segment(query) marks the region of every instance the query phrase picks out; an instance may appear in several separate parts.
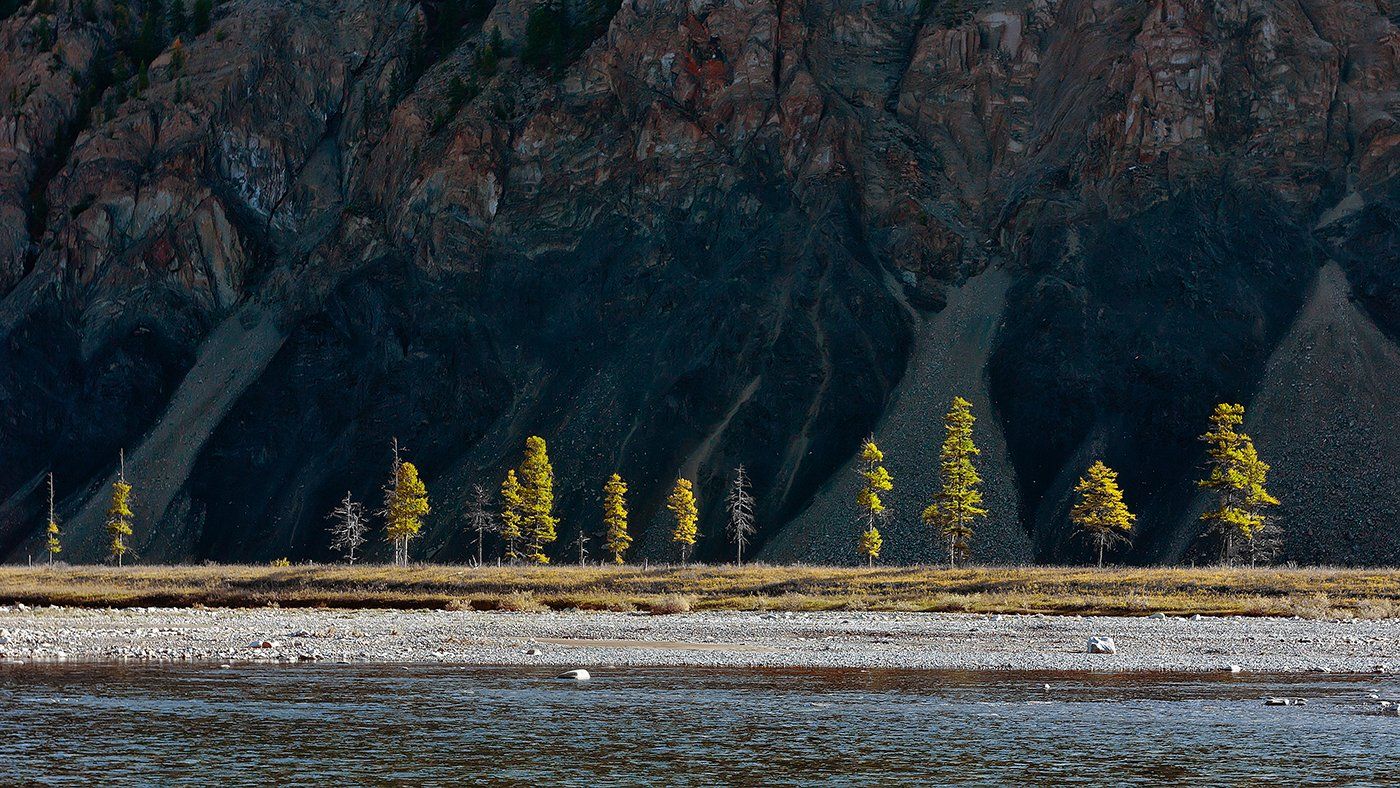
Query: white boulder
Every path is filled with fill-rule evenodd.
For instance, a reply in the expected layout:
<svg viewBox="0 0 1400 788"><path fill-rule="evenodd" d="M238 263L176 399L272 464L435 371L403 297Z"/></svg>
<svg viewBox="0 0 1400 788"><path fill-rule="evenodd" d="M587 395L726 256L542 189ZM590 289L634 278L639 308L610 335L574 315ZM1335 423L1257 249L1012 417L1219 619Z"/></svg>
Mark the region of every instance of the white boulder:
<svg viewBox="0 0 1400 788"><path fill-rule="evenodd" d="M1093 636L1088 639L1087 648L1087 653L1094 654L1116 654L1116 645L1111 637L1099 636Z"/></svg>
<svg viewBox="0 0 1400 788"><path fill-rule="evenodd" d="M590 680L591 676L587 670L583 669L573 669L560 674L557 678L564 679L568 679L578 681L585 681Z"/></svg>

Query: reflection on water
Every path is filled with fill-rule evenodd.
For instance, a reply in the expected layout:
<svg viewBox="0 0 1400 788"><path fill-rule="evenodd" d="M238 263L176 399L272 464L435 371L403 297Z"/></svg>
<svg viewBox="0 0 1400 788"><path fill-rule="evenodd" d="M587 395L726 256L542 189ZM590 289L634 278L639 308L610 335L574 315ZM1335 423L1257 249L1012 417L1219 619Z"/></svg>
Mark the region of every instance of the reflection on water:
<svg viewBox="0 0 1400 788"><path fill-rule="evenodd" d="M1109 785L1175 782L1389 782L1400 759L1400 720L1366 715L1376 704L1368 695L1400 696L1395 677L1216 677L826 670L596 669L593 682L555 681L553 669L426 666L161 667L72 665L0 665L0 784L76 782L324 785L330 775L359 782L440 783L466 781L584 785L663 783L669 785L911 783L1043 784L1082 780ZM1307 707L1264 707L1261 699L1272 694L1306 697Z"/></svg>

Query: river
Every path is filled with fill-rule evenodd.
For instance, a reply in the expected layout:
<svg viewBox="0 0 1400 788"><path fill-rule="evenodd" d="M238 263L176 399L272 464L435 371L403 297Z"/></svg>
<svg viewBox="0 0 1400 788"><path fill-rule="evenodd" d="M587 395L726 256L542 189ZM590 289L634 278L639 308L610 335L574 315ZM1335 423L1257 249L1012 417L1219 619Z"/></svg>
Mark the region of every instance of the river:
<svg viewBox="0 0 1400 788"><path fill-rule="evenodd" d="M1377 784L1394 781L1400 758L1400 719L1375 716L1376 699L1400 696L1396 676L1300 676L805 670L596 669L591 682L558 681L555 670L411 665L171 666L61 664L0 665L0 784L247 784L324 785L335 783L621 785L1037 784L1087 782L1103 785L1183 783ZM1266 707L1267 696L1298 696L1310 701L1302 707Z"/></svg>

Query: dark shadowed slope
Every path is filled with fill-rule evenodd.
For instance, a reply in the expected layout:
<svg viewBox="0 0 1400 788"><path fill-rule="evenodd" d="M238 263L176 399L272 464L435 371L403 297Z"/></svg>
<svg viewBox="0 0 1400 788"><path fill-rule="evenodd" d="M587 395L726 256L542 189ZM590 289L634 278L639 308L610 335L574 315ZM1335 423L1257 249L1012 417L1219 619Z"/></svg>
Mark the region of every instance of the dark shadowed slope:
<svg viewBox="0 0 1400 788"><path fill-rule="evenodd" d="M629 480L637 558L670 556L662 498L677 474L693 475L700 498L703 559L726 557L720 496L735 464L750 468L772 557L844 557L846 463L861 437L882 425L900 486L889 558L923 559L917 513L931 489L938 420L954 392L974 399L993 518L975 544L982 560L1080 560L1085 550L1063 525L1070 484L1095 456L1118 468L1142 531L1130 562L1177 555L1193 535L1189 514L1201 425L1212 403L1227 398L1279 413L1280 351L1324 259L1339 261L1380 334L1349 318L1365 350L1335 361L1363 378L1390 358L1400 295L1394 210L1399 33L1385 8L1336 0L931 3L793 0L568 2L555 40L530 42L525 23L537 0L450 4L433 0L225 0L207 32L172 31L154 2L96 3L26 3L0 22L0 555L17 561L34 551L44 503L40 480L53 467L73 560L100 559L103 502L120 447L129 450L141 559L328 559L324 515L347 491L376 503L396 436L422 470L434 502L419 553L445 561L467 556L460 504L473 482L495 487L530 433L546 437L556 462L561 556L580 529L598 529L600 486L614 470ZM1376 462L1329 473L1332 509L1372 514L1374 537L1341 536L1326 522L1294 524L1294 556L1386 560L1400 489ZM1259 441L1286 502L1321 494L1291 447L1270 456L1276 415L1259 414ZM1393 444L1382 397L1349 438L1381 452ZM1295 374L1313 380L1334 360L1321 354Z"/></svg>

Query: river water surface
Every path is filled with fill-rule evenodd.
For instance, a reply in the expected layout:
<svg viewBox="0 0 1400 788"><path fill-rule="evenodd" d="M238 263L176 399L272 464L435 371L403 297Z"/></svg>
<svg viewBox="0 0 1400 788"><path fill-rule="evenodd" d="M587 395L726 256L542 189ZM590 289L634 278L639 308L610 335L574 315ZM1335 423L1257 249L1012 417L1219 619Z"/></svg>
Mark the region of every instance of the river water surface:
<svg viewBox="0 0 1400 788"><path fill-rule="evenodd" d="M1053 784L1393 784L1400 779L1400 719L1370 715L1380 698L1400 697L1400 680L1393 676L1208 677L1180 675L984 673L834 670L731 670L599 668L589 682L557 681L554 669L362 665L178 667L60 664L0 666L0 785L15 784L441 784L467 782L555 785ZM1304 707L1265 707L1265 696L1304 696Z"/></svg>

